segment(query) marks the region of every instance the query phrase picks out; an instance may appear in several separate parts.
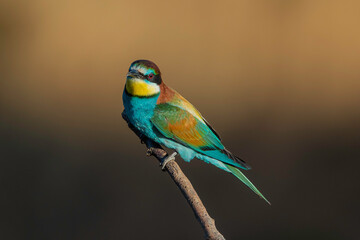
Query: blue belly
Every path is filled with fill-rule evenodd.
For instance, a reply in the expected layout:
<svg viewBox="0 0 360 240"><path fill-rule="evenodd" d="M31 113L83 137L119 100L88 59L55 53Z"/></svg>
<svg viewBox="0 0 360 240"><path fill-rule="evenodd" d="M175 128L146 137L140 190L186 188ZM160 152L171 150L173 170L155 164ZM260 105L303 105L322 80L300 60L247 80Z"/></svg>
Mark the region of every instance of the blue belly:
<svg viewBox="0 0 360 240"><path fill-rule="evenodd" d="M157 137L153 130L153 126L150 120L152 118L156 104L159 94L153 97L147 98L142 98L131 96L124 91L123 94L123 102L125 110L124 111L130 122L134 126L142 133L148 137L155 140Z"/></svg>

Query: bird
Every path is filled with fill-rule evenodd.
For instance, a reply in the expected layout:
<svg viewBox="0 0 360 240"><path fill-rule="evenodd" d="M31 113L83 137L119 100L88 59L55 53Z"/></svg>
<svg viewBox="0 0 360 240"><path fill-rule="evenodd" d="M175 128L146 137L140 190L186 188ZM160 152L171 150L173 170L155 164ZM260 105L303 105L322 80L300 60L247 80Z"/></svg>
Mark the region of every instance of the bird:
<svg viewBox="0 0 360 240"><path fill-rule="evenodd" d="M155 142L170 149L174 150L173 154L167 156L161 163L163 169L169 161L175 160L176 154L179 154L184 161L189 162L195 158L211 164L235 176L261 198L270 203L263 195L240 170L248 170L252 168L243 160L233 154L225 148L221 141L220 136L195 107L175 90L167 86L164 82L159 67L151 61L147 60L136 60L131 64L126 76L126 80L122 98L124 107L123 114L131 125L140 133Z"/></svg>

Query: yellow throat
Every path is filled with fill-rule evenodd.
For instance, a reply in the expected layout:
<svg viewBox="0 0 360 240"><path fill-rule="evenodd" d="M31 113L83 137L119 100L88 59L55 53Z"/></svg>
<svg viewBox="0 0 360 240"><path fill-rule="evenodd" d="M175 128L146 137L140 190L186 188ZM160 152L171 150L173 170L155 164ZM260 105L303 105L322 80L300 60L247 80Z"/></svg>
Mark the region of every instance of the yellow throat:
<svg viewBox="0 0 360 240"><path fill-rule="evenodd" d="M156 83L148 82L145 81L141 79L135 78L128 78L126 81L126 89L129 94L134 96L143 97L147 97L155 95L159 93L160 93L160 88Z"/></svg>

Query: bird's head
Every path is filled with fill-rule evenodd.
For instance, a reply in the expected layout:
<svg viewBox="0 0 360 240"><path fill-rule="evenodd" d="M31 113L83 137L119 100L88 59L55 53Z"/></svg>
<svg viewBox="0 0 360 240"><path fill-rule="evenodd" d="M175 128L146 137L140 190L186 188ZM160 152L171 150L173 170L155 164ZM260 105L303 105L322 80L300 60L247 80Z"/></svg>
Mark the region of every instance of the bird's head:
<svg viewBox="0 0 360 240"><path fill-rule="evenodd" d="M126 86L126 91L131 95L139 97L148 97L156 95L160 93L160 85L162 82L161 74L159 69L156 64L148 60L137 60L130 65L129 71L127 75Z"/></svg>

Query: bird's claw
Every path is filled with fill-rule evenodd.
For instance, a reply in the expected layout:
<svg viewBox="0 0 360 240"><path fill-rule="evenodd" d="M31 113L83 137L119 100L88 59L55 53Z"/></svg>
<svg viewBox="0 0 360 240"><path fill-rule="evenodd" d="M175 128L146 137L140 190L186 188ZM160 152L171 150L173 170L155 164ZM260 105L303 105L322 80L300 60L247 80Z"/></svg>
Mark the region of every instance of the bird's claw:
<svg viewBox="0 0 360 240"><path fill-rule="evenodd" d="M177 155L177 152L172 153L171 155L169 155L164 159L162 161L160 164L160 165L162 169L163 170L164 170L167 163L171 161L175 160L175 156Z"/></svg>
<svg viewBox="0 0 360 240"><path fill-rule="evenodd" d="M149 149L148 147L146 154L147 156L151 156L153 151L153 149L151 146Z"/></svg>

